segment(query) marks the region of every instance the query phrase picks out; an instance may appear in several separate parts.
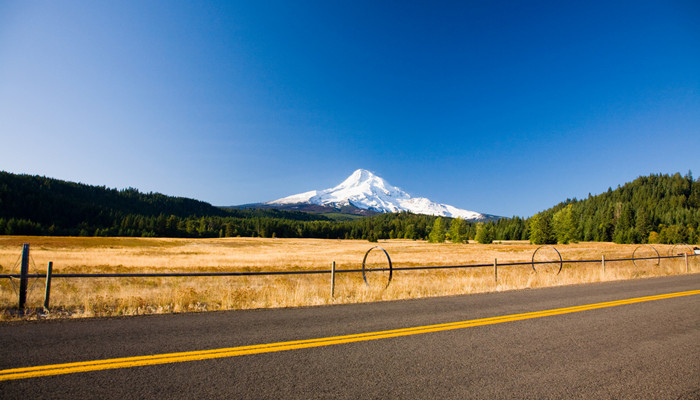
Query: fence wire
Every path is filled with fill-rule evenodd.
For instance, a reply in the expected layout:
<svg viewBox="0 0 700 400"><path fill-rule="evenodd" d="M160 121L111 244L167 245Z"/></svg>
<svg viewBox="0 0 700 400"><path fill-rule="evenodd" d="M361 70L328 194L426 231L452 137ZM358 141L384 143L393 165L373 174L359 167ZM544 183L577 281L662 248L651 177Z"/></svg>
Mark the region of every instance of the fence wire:
<svg viewBox="0 0 700 400"><path fill-rule="evenodd" d="M331 274L331 269L323 270L270 271L244 272L195 272L191 273L181 272L139 273L53 273L51 278L98 278L143 277L210 277L245 276L274 276L297 275ZM373 271L400 271L423 270L456 269L461 269L493 267L493 263L437 266L398 267L386 268L374 268ZM529 266L541 264L580 263L600 263L602 259L582 260L531 261L502 263L497 263L498 267L517 266ZM641 260L648 260L675 259L687 257L695 257L699 254L681 255L609 259L605 259L605 263ZM335 274L346 273L361 273L364 269L335 269ZM0 274L0 278L20 278L20 274ZM28 274L27 278L44 278L46 274Z"/></svg>

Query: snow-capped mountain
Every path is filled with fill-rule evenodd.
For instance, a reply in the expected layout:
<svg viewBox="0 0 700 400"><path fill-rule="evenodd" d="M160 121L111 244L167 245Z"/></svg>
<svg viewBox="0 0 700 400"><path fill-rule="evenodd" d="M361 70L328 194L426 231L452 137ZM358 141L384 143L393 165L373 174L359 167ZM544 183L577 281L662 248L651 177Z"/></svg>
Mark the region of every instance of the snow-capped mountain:
<svg viewBox="0 0 700 400"><path fill-rule="evenodd" d="M407 211L417 214L423 214L458 218L462 218L469 221L481 221L498 218L493 216L461 209L448 205L436 203L426 198L414 198L399 188L391 185L383 179L369 171L362 169L358 169L338 186L329 189L309 191L265 203L269 206L287 206L299 204L309 204L336 208L351 207L378 212L396 212Z"/></svg>

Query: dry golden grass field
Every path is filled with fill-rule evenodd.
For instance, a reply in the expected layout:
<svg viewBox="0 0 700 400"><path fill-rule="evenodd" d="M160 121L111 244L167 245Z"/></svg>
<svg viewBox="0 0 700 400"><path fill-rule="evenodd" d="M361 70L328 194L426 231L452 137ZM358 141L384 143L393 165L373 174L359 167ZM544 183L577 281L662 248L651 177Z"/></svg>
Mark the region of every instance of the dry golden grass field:
<svg viewBox="0 0 700 400"><path fill-rule="evenodd" d="M499 266L497 283L493 267L442 270L394 271L392 283L386 288L387 272L368 273L370 286L365 286L361 273L337 273L334 298L330 296L330 274L275 276L122 278L53 278L48 317L80 317L300 306L364 302L487 292L678 274L686 273L685 259L642 260L606 263L605 273L600 259L631 258L634 251L637 258L656 256L648 246L601 243L581 243L555 246L565 260L597 260L590 263L564 263L561 273L557 275L558 264L544 264L534 273L530 265ZM507 242L489 245L471 244L431 244L423 241L389 240L375 244L357 240L229 238L223 239L21 237L0 236L0 274L18 273L22 243L30 243L30 273L45 273L48 262L52 262L56 273L208 272L314 270L330 270L331 262L335 261L338 269L360 269L365 252L378 244L388 252L395 267L483 264L522 262L530 262L537 246L522 242ZM0 278L0 319L13 319L17 305L17 278L12 281ZM27 307L36 311L43 303L45 279L31 279ZM383 268L387 266L385 255L379 251L371 251L367 260L368 267ZM662 256L688 251L688 246L653 245ZM555 251L547 247L538 250L535 261L559 260ZM689 273L700 272L699 257L688 257Z"/></svg>

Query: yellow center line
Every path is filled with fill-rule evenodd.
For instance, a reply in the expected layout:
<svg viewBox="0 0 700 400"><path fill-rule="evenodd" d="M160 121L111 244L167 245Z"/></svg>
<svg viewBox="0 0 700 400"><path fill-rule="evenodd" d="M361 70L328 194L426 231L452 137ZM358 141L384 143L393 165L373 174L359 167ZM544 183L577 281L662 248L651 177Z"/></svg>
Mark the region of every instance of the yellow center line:
<svg viewBox="0 0 700 400"><path fill-rule="evenodd" d="M48 365L0 370L0 381L14 380L45 376L49 376L103 370L173 363L248 355L317 347L413 335L509 322L564 314L631 304L700 294L700 290L688 291L641 297L547 310L439 324L339 336L225 348L199 351L193 351L98 360Z"/></svg>

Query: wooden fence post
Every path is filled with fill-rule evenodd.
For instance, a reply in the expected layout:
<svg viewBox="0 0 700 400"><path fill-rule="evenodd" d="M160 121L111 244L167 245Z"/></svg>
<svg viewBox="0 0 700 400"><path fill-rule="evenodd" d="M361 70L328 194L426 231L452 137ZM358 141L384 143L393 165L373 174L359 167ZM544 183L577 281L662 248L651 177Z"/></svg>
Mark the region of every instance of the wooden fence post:
<svg viewBox="0 0 700 400"><path fill-rule="evenodd" d="M21 261L20 278L19 293L19 309L23 310L25 306L27 294L28 279L29 259L29 249L30 245L26 242L23 246Z"/></svg>
<svg viewBox="0 0 700 400"><path fill-rule="evenodd" d="M331 271L331 298L334 298L335 286L335 269L336 265L335 261L332 262Z"/></svg>
<svg viewBox="0 0 700 400"><path fill-rule="evenodd" d="M496 284L498 280L497 265L498 267L497 260L497 259L494 259L494 277Z"/></svg>
<svg viewBox="0 0 700 400"><path fill-rule="evenodd" d="M50 291L51 287L51 283L52 271L53 264L54 263L50 262L48 264L46 276L45 296L44 303L44 310L48 312L49 310Z"/></svg>
<svg viewBox="0 0 700 400"><path fill-rule="evenodd" d="M607 272L606 271L605 261L605 257L606 256L602 255L602 265L603 273Z"/></svg>
<svg viewBox="0 0 700 400"><path fill-rule="evenodd" d="M685 265L685 271L687 274L689 270L688 269L688 254L686 253L684 253Z"/></svg>

